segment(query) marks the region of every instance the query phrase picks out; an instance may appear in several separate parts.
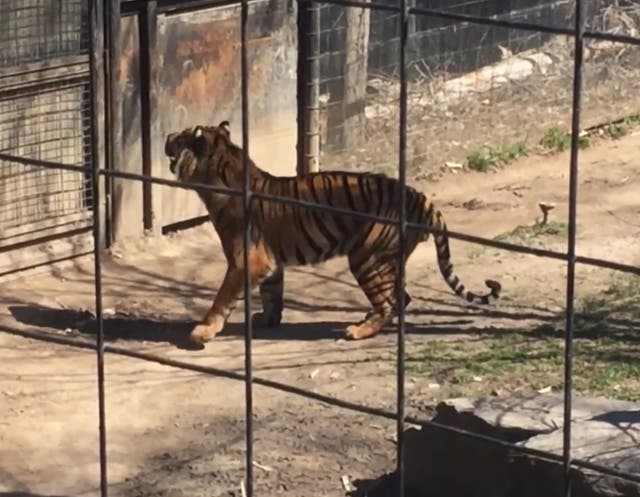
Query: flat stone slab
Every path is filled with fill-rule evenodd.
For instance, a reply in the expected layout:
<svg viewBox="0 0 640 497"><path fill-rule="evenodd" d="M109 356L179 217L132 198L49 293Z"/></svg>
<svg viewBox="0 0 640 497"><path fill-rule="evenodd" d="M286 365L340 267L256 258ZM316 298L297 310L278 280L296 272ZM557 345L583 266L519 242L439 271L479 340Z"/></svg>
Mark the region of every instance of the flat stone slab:
<svg viewBox="0 0 640 497"><path fill-rule="evenodd" d="M494 426L507 429L518 429L543 433L551 432L561 427L564 423L564 402L562 394L548 393L550 394L522 394L506 397L490 397L474 399L462 398L447 399L443 404L453 408L459 413L468 412ZM640 404L626 401L612 400L604 398L579 396L574 394L572 401L572 419L574 423L581 421L596 419L603 421L610 419L614 422L619 413L640 413ZM635 424L640 423L640 415L636 415Z"/></svg>
<svg viewBox="0 0 640 497"><path fill-rule="evenodd" d="M430 497L442 495L449 497L549 497L563 494L563 472L562 463L523 454L506 447L424 425L421 429L407 429L405 466L408 489L418 497ZM445 401L437 406L434 422L512 442L522 446L561 455L563 450L563 395L551 393L474 399L457 398ZM640 404L574 395L572 402L572 458L640 476ZM604 476L589 469L575 468L572 472L572 497L640 497L640 484L611 476Z"/></svg>
<svg viewBox="0 0 640 497"><path fill-rule="evenodd" d="M636 473L640 476L640 411L629 412L629 417L633 417L635 421L616 424L604 421L595 421L591 420L579 422L572 426L571 435L571 459L577 459L613 468L620 471ZM561 455L563 450L563 431L559 429L551 433L538 435L520 444L531 449L542 450Z"/></svg>

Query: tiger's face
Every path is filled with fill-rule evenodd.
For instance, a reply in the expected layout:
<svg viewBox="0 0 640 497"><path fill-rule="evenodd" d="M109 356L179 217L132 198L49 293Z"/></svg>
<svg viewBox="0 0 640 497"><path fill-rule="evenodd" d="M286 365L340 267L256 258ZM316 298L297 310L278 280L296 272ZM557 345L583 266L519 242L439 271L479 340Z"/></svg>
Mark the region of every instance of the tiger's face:
<svg viewBox="0 0 640 497"><path fill-rule="evenodd" d="M217 126L197 126L168 134L165 143L165 154L170 160L169 166L171 171L180 181L189 182L205 182L212 160L215 161L217 150L229 143L230 135L228 121L223 121Z"/></svg>

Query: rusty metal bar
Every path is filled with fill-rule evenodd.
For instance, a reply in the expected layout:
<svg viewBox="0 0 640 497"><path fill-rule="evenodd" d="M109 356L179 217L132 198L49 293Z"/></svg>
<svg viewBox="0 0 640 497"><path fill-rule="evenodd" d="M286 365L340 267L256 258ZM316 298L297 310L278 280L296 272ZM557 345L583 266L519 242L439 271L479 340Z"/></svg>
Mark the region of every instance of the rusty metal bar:
<svg viewBox="0 0 640 497"><path fill-rule="evenodd" d="M253 377L254 384L328 404L329 405L391 420L397 419L397 413L380 408L364 405L308 390L288 384L260 377ZM184 370L240 381L246 381L246 375L239 372L177 360L150 353L107 344L104 348L105 353L134 358ZM524 454L555 462L562 462L562 456L552 453L519 445L487 435L480 434L429 420L408 416L404 420L412 424L426 426L448 433L483 441L493 445L507 448L517 454ZM62 335L23 329L16 329L0 324L0 331L14 335L56 344L90 350L95 350L95 343ZM618 478L625 481L640 483L640 475L615 469L585 460L575 459L571 463L572 467L587 469Z"/></svg>
<svg viewBox="0 0 640 497"><path fill-rule="evenodd" d="M153 63L155 59L157 32L157 2L153 0L145 3L143 11L138 14L140 82L141 127L142 175L152 176L152 126L156 118L156 97L157 93L154 82L155 67ZM143 228L150 231L153 227L152 183L144 182L142 195L143 205Z"/></svg>
<svg viewBox="0 0 640 497"><path fill-rule="evenodd" d="M405 291L406 263L407 212L406 165L407 133L407 92L408 88L406 60L409 22L409 5L406 0L400 0L400 19L399 74L400 89L399 96L399 134L398 157L399 169L398 173L400 210L398 227L400 240L398 253L397 282L396 295L398 336L397 341L397 464L396 470L397 480L397 495L401 497L405 496L405 351L405 315L406 295Z"/></svg>
<svg viewBox="0 0 640 497"><path fill-rule="evenodd" d="M297 93L296 97L297 103L297 136L296 151L297 155L296 166L296 172L298 176L305 174L306 170L305 163L305 154L306 122L307 102L305 89L307 86L308 75L307 64L308 42L308 3L297 3L297 38L298 42L297 65Z"/></svg>
<svg viewBox="0 0 640 497"><path fill-rule="evenodd" d="M106 26L106 53L108 72L106 84L107 104L108 108L106 124L108 128L106 144L108 149L106 169L114 171L122 165L122 148L123 130L122 107L122 90L120 86L120 58L121 54L120 37L120 2L116 0L105 0L106 12L105 18ZM107 246L112 245L118 228L117 223L119 219L118 210L120 204L119 199L119 189L114 188L113 176L106 181L106 194L108 229L106 240Z"/></svg>
<svg viewBox="0 0 640 497"><path fill-rule="evenodd" d="M245 335L245 429L246 451L246 466L245 471L246 497L253 497L254 493L253 458L253 398L252 341L253 335L251 315L251 305L252 273L250 269L251 223L250 215L251 211L251 181L249 162L249 76L248 53L248 35L247 28L249 11L248 0L243 0L241 4L241 17L240 21L241 31L241 99L242 121L242 151L243 185L242 193L243 207L243 258L244 280L244 313Z"/></svg>
<svg viewBox="0 0 640 497"><path fill-rule="evenodd" d="M571 28L564 28L510 20L456 13L437 9L417 8L410 8L408 13L418 15L482 25L558 35L574 36L575 30ZM322 0L322 3L350 7L366 8L376 10L400 13L401 9L398 5L394 5L356 0ZM632 45L640 45L640 37L597 31L584 31L583 39L597 39ZM317 0L296 0L300 3L307 3Z"/></svg>
<svg viewBox="0 0 640 497"><path fill-rule="evenodd" d="M449 238L489 247L558 260L567 261L567 253L525 246L486 238L447 229L446 233ZM319 210L386 224L397 224L398 220L382 216L349 210L283 196L267 194L259 192L252 192L252 197L315 210ZM197 191L211 191L232 196L243 196L242 189L228 188L198 183L183 183L175 180L153 177L148 177L138 174L119 171L100 170L101 175L151 183ZM604 268L640 276L640 267L598 258L576 255L576 262L585 265ZM0 153L0 160L8 160L27 165L36 165L42 167L78 171L91 171L87 166L76 166L61 164L43 160L32 159ZM416 231L433 234L442 234L443 230L408 222L407 227Z"/></svg>
<svg viewBox="0 0 640 497"><path fill-rule="evenodd" d="M566 28L502 19L490 18L458 13L436 9L415 8L409 8L409 13L418 15L483 25L560 35L573 36L575 31L571 28ZM187 12L207 8L240 5L241 0L158 0L158 12ZM640 45L640 37L606 32L595 30L584 30L583 39L596 39L633 45ZM398 5L393 5L355 0L322 0L322 3L351 7L368 8L374 10L386 11L399 13L400 9ZM142 9L145 3L153 0L122 1L122 13L136 13ZM312 2L317 0L297 0L298 5Z"/></svg>
<svg viewBox="0 0 640 497"><path fill-rule="evenodd" d="M69 238L78 235L87 233L93 229L90 225L78 228L70 229L63 232L32 238L19 242L0 246L0 254L21 249L23 248L56 240Z"/></svg>
<svg viewBox="0 0 640 497"><path fill-rule="evenodd" d="M101 272L102 232L103 223L101 212L100 162L97 157L100 149L100 137L99 133L100 123L99 102L96 97L99 93L99 85L103 81L101 56L95 49L96 38L94 33L90 37L90 71L91 75L89 87L90 91L91 119L91 184L93 203L93 233L94 281L95 313L97 317L96 346L96 359L98 390L98 419L100 474L100 485L101 497L108 497L106 433L106 414L104 356L104 326L102 312L102 276ZM100 32L104 29L103 8L102 0L90 0L89 6L90 30Z"/></svg>
<svg viewBox="0 0 640 497"><path fill-rule="evenodd" d="M578 165L580 122L580 114L583 68L583 54L584 12L582 0L575 0L574 68L571 136L569 191L568 233L567 244L567 273L566 296L565 339L564 364L564 406L563 443L564 497L571 497L571 421L573 385L572 376L574 321L576 249L578 173Z"/></svg>

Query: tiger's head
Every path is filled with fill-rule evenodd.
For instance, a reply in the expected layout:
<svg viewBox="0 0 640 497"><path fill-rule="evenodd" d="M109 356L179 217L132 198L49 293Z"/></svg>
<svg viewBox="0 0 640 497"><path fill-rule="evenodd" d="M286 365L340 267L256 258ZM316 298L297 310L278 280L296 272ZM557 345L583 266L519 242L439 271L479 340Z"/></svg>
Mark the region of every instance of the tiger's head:
<svg viewBox="0 0 640 497"><path fill-rule="evenodd" d="M210 178L212 166L217 166L222 154L228 150L231 146L229 126L229 122L225 120L216 126L198 126L187 128L181 131L168 134L165 143L165 154L170 160L170 170L180 181L187 182L208 183Z"/></svg>

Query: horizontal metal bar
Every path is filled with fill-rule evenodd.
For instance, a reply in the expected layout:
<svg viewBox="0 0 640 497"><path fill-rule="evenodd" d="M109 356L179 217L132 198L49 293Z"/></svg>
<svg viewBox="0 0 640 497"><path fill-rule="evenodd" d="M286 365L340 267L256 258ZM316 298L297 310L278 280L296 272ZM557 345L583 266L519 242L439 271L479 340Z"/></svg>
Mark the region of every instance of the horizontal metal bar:
<svg viewBox="0 0 640 497"><path fill-rule="evenodd" d="M485 238L454 231L447 230L448 237L459 240L500 249L548 258L566 261L568 257L566 253L524 246ZM576 262L586 265L599 267L637 275L640 275L640 267L596 258L581 256L576 256ZM443 232L440 230L433 229L413 223L408 223L409 227L422 231L438 234Z"/></svg>
<svg viewBox="0 0 640 497"><path fill-rule="evenodd" d="M253 383L338 407L392 420L396 420L396 413L379 408L367 406L329 396L284 383L254 376ZM117 355L125 356L176 368L239 381L245 381L245 374L214 367L200 365L172 359L150 353L131 350L121 347L107 344L103 347L105 352ZM480 440L512 450L515 452L561 463L562 456L553 453L521 446L499 439L428 420L407 416L405 422L417 425L426 426L472 439ZM95 350L96 346L95 342L88 341L31 330L16 329L0 324L0 332L21 336L27 338L83 349ZM624 472L598 464L574 458L571 463L572 467L587 469L635 483L640 483L640 474Z"/></svg>
<svg viewBox="0 0 640 497"><path fill-rule="evenodd" d="M0 152L0 161L12 162L27 166L35 166L50 169L54 169L87 173L90 173L92 170L91 166L79 166L60 163L46 160L29 158L25 157L17 156L11 154Z"/></svg>
<svg viewBox="0 0 640 497"><path fill-rule="evenodd" d="M230 196L242 196L242 190L214 186L201 183L184 183L177 180L167 179L144 175L113 170L100 169L98 174L108 177L112 177L152 183L167 186L177 187L183 189L201 191L209 191L217 193L226 194ZM65 164L44 160L16 156L0 152L0 161L13 162L20 164L40 167L48 169L56 169L88 173L92 173L93 169L92 166L80 166Z"/></svg>
<svg viewBox="0 0 640 497"><path fill-rule="evenodd" d="M196 182L184 183L177 180L164 179L157 177L111 170L100 170L100 174L108 177L112 177L144 182L148 182L159 185L175 187L188 190L205 191L233 196L242 196L242 189L220 187Z"/></svg>
<svg viewBox="0 0 640 497"><path fill-rule="evenodd" d="M443 19L497 27L561 35L571 36L574 34L574 30L570 28L565 28L518 21L514 21L492 17L483 17L457 13L435 9L421 8L412 8L408 11L412 14Z"/></svg>
<svg viewBox="0 0 640 497"><path fill-rule="evenodd" d="M86 233L92 230L92 225L81 227L62 232L39 237L3 246L0 246L0 254L3 253L16 250L27 247L52 241L70 237Z"/></svg>
<svg viewBox="0 0 640 497"><path fill-rule="evenodd" d="M157 0L157 13L179 14L211 8L215 8L235 5L240 6L242 0L184 0L180 1L172 0ZM128 15L132 14L136 14L144 10L145 6L149 0L135 0L131 1L125 1L121 2L121 12Z"/></svg>
<svg viewBox="0 0 640 497"><path fill-rule="evenodd" d="M628 35L616 34L598 31L585 31L583 34L583 38L595 39L621 43L623 44L640 45L640 38Z"/></svg>
<svg viewBox="0 0 640 497"><path fill-rule="evenodd" d="M164 236L169 233L176 232L195 227L205 223L211 219L209 215L205 215L199 216L193 218L187 219L166 225L161 228L161 232Z"/></svg>
<svg viewBox="0 0 640 497"><path fill-rule="evenodd" d="M569 36L575 36L575 29L558 27L510 20L456 13L444 10L420 8L410 8L408 14L424 16L496 27ZM337 5L347 7L352 7L395 12L399 14L401 10L400 5L389 5L372 2L367 2L355 0L297 0L302 3L315 3ZM621 35L599 31L586 31L583 38L597 39L636 45L640 45L640 38L628 35Z"/></svg>
<svg viewBox="0 0 640 497"><path fill-rule="evenodd" d="M65 226L76 225L80 223L88 223L92 222L90 209L73 214L65 215L55 217L55 221L52 222L51 219L33 222L10 228L0 231L0 243L26 237L30 237L37 233L45 232L50 230L64 228Z"/></svg>
<svg viewBox="0 0 640 497"><path fill-rule="evenodd" d="M300 3L312 3L325 4L338 5L346 7L355 7L368 9L400 13L401 9L399 5L391 5L374 2L366 2L354 0L296 0Z"/></svg>
<svg viewBox="0 0 640 497"><path fill-rule="evenodd" d="M287 205L303 207L385 224L398 224L398 219L389 218L316 203L292 198L252 191L251 196L259 199L277 202ZM455 231L447 230L446 234L450 238L509 251L566 261L568 257L566 253L545 249L541 249L484 238ZM178 181L137 174L101 169L100 174L109 177L114 177L177 187L183 189L201 191L208 191L235 196L243 196L243 190L219 187L200 183L183 183ZM575 261L581 264L609 269L632 274L640 275L640 267L609 261L604 259L581 256L577 256ZM0 153L0 161L5 160L24 164L56 169L64 169L74 171L89 171L89 167L65 165L41 160L23 158ZM409 222L406 227L422 232L434 234L445 234L442 230Z"/></svg>
<svg viewBox="0 0 640 497"><path fill-rule="evenodd" d="M78 56L69 56L15 66L0 70L0 93L18 89L24 90L25 87L32 86L36 86L40 87L52 83L61 83L67 80L82 77L86 77L89 73L88 65L89 55L80 55Z"/></svg>
<svg viewBox="0 0 640 497"><path fill-rule="evenodd" d="M61 90L76 88L78 89L88 84L90 73L88 70L84 72L79 72L69 71L64 73L64 77L56 78L37 78L32 83L26 82L1 89L0 96L3 100L11 98L21 98L40 95L44 92L50 91L53 92ZM54 115L53 111L42 113L42 115ZM82 110L87 109L83 105Z"/></svg>
<svg viewBox="0 0 640 497"><path fill-rule="evenodd" d="M35 269L46 266L50 266L53 264L67 261L76 259L85 256L93 255L93 250L89 251L62 257L50 260L47 260L39 263L26 266L19 266L3 272L0 272L0 278L8 276L14 274L23 272L29 270Z"/></svg>
<svg viewBox="0 0 640 497"><path fill-rule="evenodd" d="M450 238L486 246L532 255L566 261L567 253L545 249L541 249L509 243L449 230L446 231L414 223L408 222L407 227L418 231L434 234L446 234ZM252 196L256 198L328 212L350 216L365 220L374 221L386 224L397 224L399 220L374 215L356 212L346 209L338 208L306 201L262 193L253 191ZM595 266L640 275L640 267L589 257L577 256L575 261L585 265Z"/></svg>
<svg viewBox="0 0 640 497"><path fill-rule="evenodd" d="M516 21L462 14L437 9L409 8L409 14L432 17L489 26L569 36L574 36L574 29ZM184 12L217 7L221 7L241 4L241 0L158 0L158 12ZM396 5L390 5L373 2L366 2L354 0L296 0L300 3L314 3L340 5L346 7L354 7L400 13L400 7ZM600 31L584 31L584 39L596 39L634 45L640 45L640 37L616 34ZM137 13L143 9L148 0L135 0L131 1L122 1L121 6L122 12L126 14Z"/></svg>

